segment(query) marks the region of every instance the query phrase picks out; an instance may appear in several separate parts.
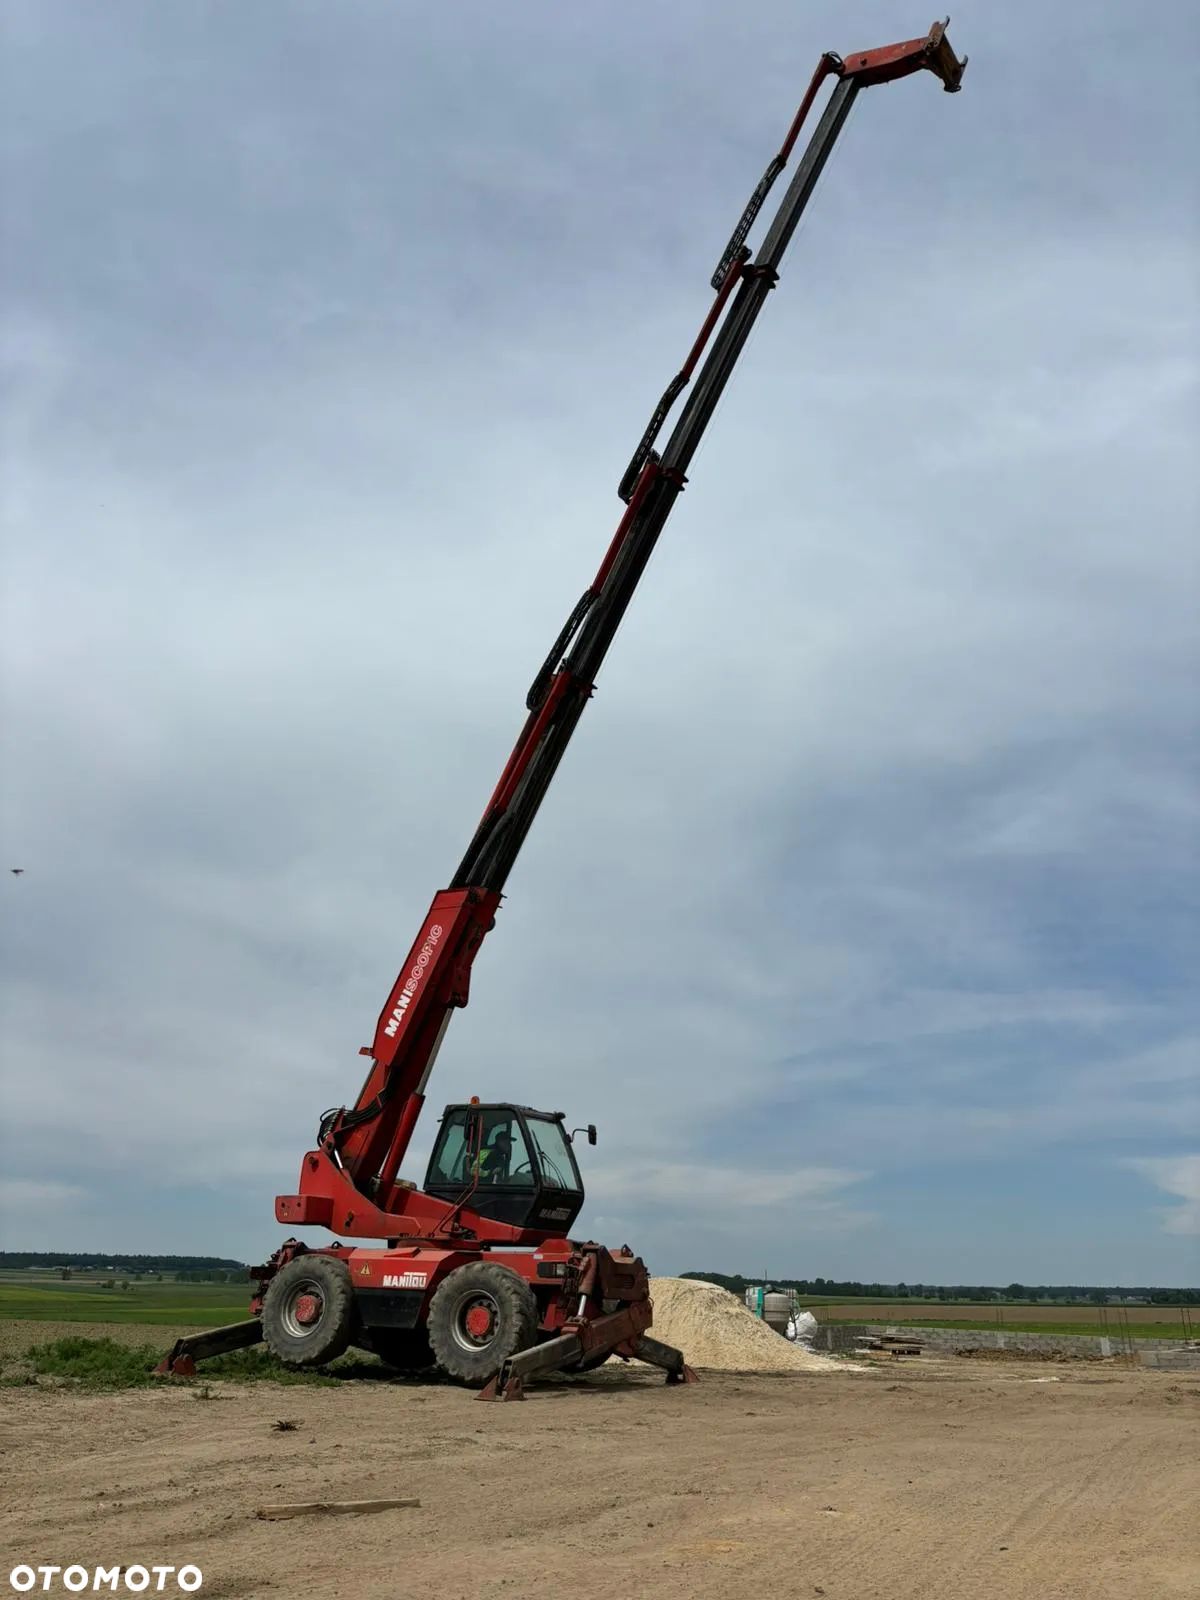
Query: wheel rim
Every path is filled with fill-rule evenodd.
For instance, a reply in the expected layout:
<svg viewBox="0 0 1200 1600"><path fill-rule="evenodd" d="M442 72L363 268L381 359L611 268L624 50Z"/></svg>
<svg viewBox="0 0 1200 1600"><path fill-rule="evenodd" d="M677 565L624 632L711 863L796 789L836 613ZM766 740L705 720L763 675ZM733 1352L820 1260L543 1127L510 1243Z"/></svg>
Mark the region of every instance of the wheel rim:
<svg viewBox="0 0 1200 1600"><path fill-rule="evenodd" d="M319 1326L324 1317L325 1303L320 1284L315 1279L300 1279L290 1286L286 1297L280 1309L280 1322L290 1337L300 1339L309 1338Z"/></svg>
<svg viewBox="0 0 1200 1600"><path fill-rule="evenodd" d="M455 1309L452 1326L455 1342L464 1350L476 1352L486 1348L496 1339L500 1318L500 1309L497 1300L486 1290L474 1290L461 1299Z"/></svg>

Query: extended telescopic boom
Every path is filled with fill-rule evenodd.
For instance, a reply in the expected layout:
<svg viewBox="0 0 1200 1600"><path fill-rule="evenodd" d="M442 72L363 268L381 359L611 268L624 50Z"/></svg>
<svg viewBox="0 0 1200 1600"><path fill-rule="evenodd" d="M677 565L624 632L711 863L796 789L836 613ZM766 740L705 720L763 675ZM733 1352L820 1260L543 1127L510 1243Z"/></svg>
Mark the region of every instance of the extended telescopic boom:
<svg viewBox="0 0 1200 1600"><path fill-rule="evenodd" d="M421 1109L426 1083L452 1011L467 1004L471 964L500 907L502 890L588 700L603 661L675 502L687 482L688 467L766 298L777 282L780 262L860 89L926 69L935 74L948 92L958 91L966 61L957 60L945 36L945 24L934 24L927 37L844 58L827 52L820 62L785 139L742 214L712 278L715 299L683 367L667 388L630 462L618 492L627 506L600 567L554 642L527 696L527 720L449 888L437 894L378 1021L374 1042L362 1051L373 1062L354 1109L328 1114L321 1127L320 1150L305 1158L299 1195L280 1197L276 1212L282 1222L328 1222L327 1188L314 1177L326 1160L338 1166L375 1216L361 1219L365 1232L411 1207L412 1190L395 1179ZM755 258L744 242L772 185L785 166L825 78L837 82ZM706 347L707 352L678 421L660 453L654 443L675 401L691 381ZM360 1231L350 1220L342 1231Z"/></svg>

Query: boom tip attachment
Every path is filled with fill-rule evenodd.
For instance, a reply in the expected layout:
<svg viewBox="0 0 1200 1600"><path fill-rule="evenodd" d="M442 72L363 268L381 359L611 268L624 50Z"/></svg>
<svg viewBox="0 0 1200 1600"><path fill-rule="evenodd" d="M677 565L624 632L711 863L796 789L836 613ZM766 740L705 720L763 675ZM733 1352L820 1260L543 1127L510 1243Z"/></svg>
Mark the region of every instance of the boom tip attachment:
<svg viewBox="0 0 1200 1600"><path fill-rule="evenodd" d="M923 69L931 70L939 79L947 92L958 92L967 62L966 58L957 59L946 36L949 17L942 22L934 22L926 37L862 53L855 52L845 56L840 75L856 81L860 88L893 81Z"/></svg>
<svg viewBox="0 0 1200 1600"><path fill-rule="evenodd" d="M945 91L951 93L960 91L962 78L968 62L968 57L957 58L945 34L951 18L947 16L942 23L933 23L928 38L928 58L925 64L941 79Z"/></svg>

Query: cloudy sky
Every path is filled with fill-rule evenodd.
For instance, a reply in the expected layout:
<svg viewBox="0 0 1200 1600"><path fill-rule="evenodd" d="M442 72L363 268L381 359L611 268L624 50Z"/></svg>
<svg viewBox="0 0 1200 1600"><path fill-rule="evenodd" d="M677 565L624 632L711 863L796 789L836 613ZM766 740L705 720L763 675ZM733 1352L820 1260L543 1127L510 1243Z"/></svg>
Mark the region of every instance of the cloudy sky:
<svg viewBox="0 0 1200 1600"><path fill-rule="evenodd" d="M708 307L708 276L822 49L884 44L927 26L920 6L809 4L454 4L3 0L3 728L3 893L4 1245L211 1251L260 1260L279 1242L271 1198L291 1189L322 1110L354 1096L375 1017L433 892L450 877L519 727L527 681L610 538L626 458ZM1197 367L1194 15L1170 0L1146 23L1127 3L962 3L950 35L972 62L957 98L924 76L861 96L517 870L430 1089L435 1106L473 1093L559 1108L599 1126L584 1224L664 1271L699 1268L905 1280L1200 1282L1200 1010L1197 995ZM430 1114L407 1172L419 1178L436 1115Z"/></svg>

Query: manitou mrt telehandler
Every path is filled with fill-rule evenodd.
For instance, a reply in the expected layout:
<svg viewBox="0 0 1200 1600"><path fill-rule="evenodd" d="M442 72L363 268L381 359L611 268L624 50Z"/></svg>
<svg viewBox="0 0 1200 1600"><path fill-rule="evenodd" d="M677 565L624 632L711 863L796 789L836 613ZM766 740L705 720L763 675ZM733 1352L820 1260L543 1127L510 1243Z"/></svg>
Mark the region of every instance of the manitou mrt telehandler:
<svg viewBox="0 0 1200 1600"><path fill-rule="evenodd" d="M454 1009L467 1005L471 966L500 906L504 885L594 687L597 674L663 527L684 485L689 464L759 313L776 282L783 255L859 90L927 69L951 92L958 91L966 61L955 59L941 23L925 37L851 56L823 55L782 144L746 206L710 280L716 295L691 350L655 410L618 487L625 509L601 565L553 643L528 693L526 722L450 886L436 895L378 1020L365 1083L353 1107L331 1111L321 1120L316 1147L303 1157L297 1193L276 1198L276 1220L293 1228L324 1228L356 1242L313 1248L292 1238L250 1276L258 1282L248 1322L179 1341L158 1371L194 1373L196 1360L263 1340L283 1362L302 1367L327 1363L354 1343L401 1367L432 1365L489 1397L517 1398L527 1377L552 1370L587 1371L614 1354L659 1365L673 1382L692 1377L681 1353L649 1337L652 1309L646 1267L632 1252L570 1237L585 1196L565 1116L506 1103L453 1105L445 1109L422 1189L397 1175L420 1114L433 1063ZM755 257L744 242L826 79L834 85L815 131ZM654 447L668 413L695 373L690 395L662 451Z"/></svg>

